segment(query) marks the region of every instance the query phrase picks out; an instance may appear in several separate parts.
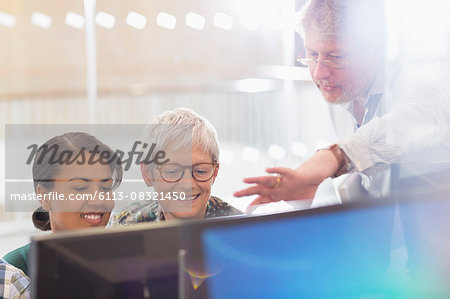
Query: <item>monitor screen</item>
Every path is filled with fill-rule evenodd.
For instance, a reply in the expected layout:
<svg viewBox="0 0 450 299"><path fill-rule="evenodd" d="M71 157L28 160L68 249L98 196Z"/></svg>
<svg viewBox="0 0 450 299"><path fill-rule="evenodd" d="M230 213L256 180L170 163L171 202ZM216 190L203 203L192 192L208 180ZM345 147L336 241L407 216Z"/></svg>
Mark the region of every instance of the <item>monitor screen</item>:
<svg viewBox="0 0 450 299"><path fill-rule="evenodd" d="M180 243L179 228L176 224L157 225L153 224L139 225L127 228L110 230L98 229L43 236L33 239L31 249L31 266L32 294L33 298L159 298L172 298L177 296L178 274L178 251L181 247Z"/></svg>
<svg viewBox="0 0 450 299"><path fill-rule="evenodd" d="M298 217L294 215L263 221L251 221L237 225L218 226L205 229L202 233L202 240L206 272L213 274L208 279L208 298L416 298L447 298L450 294L450 242L448 238L450 231L450 201L443 199L422 198L421 200L399 201L397 209L395 204L382 204L369 207L339 208L331 212L326 209Z"/></svg>
<svg viewBox="0 0 450 299"><path fill-rule="evenodd" d="M300 298L330 297L334 298L391 297L447 297L450 293L450 242L446 240L450 234L450 200L430 197L419 200L399 201L389 199L259 216L238 216L159 224L152 223L111 230L91 230L35 237L32 243L31 260L32 298Z"/></svg>

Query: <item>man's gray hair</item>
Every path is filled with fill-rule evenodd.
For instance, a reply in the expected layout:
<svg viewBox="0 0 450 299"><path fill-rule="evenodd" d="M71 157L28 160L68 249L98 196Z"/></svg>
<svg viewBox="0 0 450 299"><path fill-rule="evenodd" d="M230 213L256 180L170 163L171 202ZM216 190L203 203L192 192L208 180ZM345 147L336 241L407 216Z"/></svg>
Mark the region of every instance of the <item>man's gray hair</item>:
<svg viewBox="0 0 450 299"><path fill-rule="evenodd" d="M308 0L307 2L298 13L298 18L300 22L298 23L297 30L304 40L306 31L311 28L317 31L323 41L348 39L352 42L361 43L368 45L373 44L378 45L383 42L385 34L385 27L384 4L384 0Z"/></svg>
<svg viewBox="0 0 450 299"><path fill-rule="evenodd" d="M213 163L219 163L219 145L216 130L208 120L189 109L185 108L178 108L174 110L165 112L155 118L147 127L144 134L143 141L148 144L156 144L153 154L160 150L166 150L170 147L171 150L176 151L183 149L191 150L198 148L211 155Z"/></svg>

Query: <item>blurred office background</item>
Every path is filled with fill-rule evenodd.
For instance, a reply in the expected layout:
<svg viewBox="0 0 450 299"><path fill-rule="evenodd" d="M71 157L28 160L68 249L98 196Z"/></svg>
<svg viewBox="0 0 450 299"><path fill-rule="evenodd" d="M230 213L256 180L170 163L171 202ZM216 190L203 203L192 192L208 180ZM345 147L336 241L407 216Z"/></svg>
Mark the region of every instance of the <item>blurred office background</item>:
<svg viewBox="0 0 450 299"><path fill-rule="evenodd" d="M297 166L318 147L322 147L333 140L333 131L326 116L326 106L311 81L307 69L295 66L297 51L294 46L302 43L294 32L293 15L300 3L293 1L119 1L52 1L48 0L28 1L2 1L0 8L0 34L3 45L0 49L0 90L2 150L4 150L4 124L134 124L147 123L160 113L179 107L188 107L205 117L214 125L218 133L221 149L220 173L212 193L244 210L250 199L235 200L231 193L244 187L242 177L263 174L265 168L272 165ZM34 232L30 213L5 213L2 206L0 226L0 254L27 242L29 234ZM3 178L0 202L4 201L4 176Z"/></svg>
<svg viewBox="0 0 450 299"><path fill-rule="evenodd" d="M4 144L5 124L134 124L149 123L157 114L179 107L188 107L205 117L214 125L218 133L221 149L220 173L212 193L243 210L252 199L234 199L232 193L244 187L241 178L262 174L267 166L281 166L296 167L317 149L333 143L336 138L328 116L327 106L311 81L308 70L296 64L296 57L302 52L301 39L294 31L296 21L295 12L305 0L160 0L108 1L3 0L0 4L0 158L1 169L5 168ZM389 1L392 39L390 57L395 60L399 47L412 43L404 30L420 30L426 34L414 35L414 42L408 49L438 51L448 55L450 40L447 20L444 27L433 22L441 13L444 20L450 10L448 1L435 1L434 8L419 1L399 1ZM4 170L0 175L0 255L28 242L30 235L37 232L32 225L30 213L4 213ZM397 16L406 2L412 19L429 17L428 28L411 28L409 21ZM431 42L440 39L439 48ZM439 30L428 30L438 25ZM331 187L324 192L333 193Z"/></svg>

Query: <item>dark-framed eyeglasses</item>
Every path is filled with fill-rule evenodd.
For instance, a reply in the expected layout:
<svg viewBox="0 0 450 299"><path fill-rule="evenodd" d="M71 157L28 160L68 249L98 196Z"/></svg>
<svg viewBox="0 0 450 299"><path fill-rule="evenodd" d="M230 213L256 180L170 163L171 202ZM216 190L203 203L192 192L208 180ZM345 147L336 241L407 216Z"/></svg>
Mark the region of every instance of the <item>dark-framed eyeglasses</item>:
<svg viewBox="0 0 450 299"><path fill-rule="evenodd" d="M309 67L315 67L319 61L325 66L332 69L343 69L348 63L348 59L346 58L326 59L322 59L316 58L318 59L312 58L308 58L298 57L297 60L299 62L303 65Z"/></svg>
<svg viewBox="0 0 450 299"><path fill-rule="evenodd" d="M161 178L166 182L173 183L180 181L184 175L186 169L191 169L191 174L194 179L199 182L204 182L208 181L213 177L216 170L219 164L215 163L198 163L200 164L195 164L191 166L184 166L177 164L165 164L156 168L159 170Z"/></svg>

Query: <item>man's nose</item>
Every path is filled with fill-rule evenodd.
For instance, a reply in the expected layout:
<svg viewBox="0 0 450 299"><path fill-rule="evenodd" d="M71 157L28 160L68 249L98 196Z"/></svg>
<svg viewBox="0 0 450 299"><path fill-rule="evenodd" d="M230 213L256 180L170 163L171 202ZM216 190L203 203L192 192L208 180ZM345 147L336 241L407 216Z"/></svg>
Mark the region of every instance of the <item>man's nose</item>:
<svg viewBox="0 0 450 299"><path fill-rule="evenodd" d="M317 80L322 80L327 79L330 75L330 71L328 67L320 60L317 60L316 65L315 63L313 74L314 78L312 79Z"/></svg>

